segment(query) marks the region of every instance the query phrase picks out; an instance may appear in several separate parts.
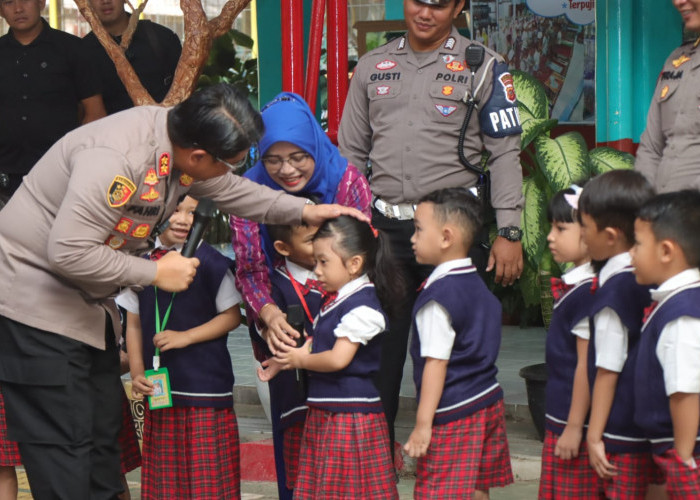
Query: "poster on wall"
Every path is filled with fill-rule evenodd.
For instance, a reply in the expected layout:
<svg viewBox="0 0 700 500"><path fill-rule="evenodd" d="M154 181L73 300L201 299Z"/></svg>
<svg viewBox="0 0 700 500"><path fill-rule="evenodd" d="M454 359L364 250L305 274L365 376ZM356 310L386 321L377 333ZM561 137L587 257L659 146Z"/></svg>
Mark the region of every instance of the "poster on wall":
<svg viewBox="0 0 700 500"><path fill-rule="evenodd" d="M533 75L544 84L549 99L552 117L563 123L594 123L595 117L595 2L591 0L586 1L568 0L471 0L471 11L473 38L501 54L506 60L510 67Z"/></svg>

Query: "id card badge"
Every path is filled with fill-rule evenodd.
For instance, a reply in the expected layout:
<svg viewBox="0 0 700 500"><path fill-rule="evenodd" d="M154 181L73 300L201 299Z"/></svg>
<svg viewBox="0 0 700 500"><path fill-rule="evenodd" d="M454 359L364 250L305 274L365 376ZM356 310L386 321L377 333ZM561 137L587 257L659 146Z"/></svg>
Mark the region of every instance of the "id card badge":
<svg viewBox="0 0 700 500"><path fill-rule="evenodd" d="M148 397L149 410L154 410L172 407L172 397L168 371L166 367L162 367L157 370L145 370L145 378L150 381L154 387L154 395Z"/></svg>

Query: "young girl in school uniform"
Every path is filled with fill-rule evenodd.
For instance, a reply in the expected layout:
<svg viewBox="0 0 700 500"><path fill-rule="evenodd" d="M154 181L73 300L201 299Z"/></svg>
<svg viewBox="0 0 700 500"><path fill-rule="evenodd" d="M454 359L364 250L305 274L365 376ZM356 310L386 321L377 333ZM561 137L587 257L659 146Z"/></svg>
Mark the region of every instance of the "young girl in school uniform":
<svg viewBox="0 0 700 500"><path fill-rule="evenodd" d="M401 303L402 287L389 252L388 240L369 225L351 217L342 216L322 224L314 238L315 273L328 296L314 322L311 339L301 348L290 348L276 354L285 369L302 368L309 371L307 403L309 410L302 440L298 476L295 488L295 498L398 498L393 467L388 444L388 430L379 395L373 381L381 360L381 336L388 326L384 310Z"/></svg>
<svg viewBox="0 0 700 500"><path fill-rule="evenodd" d="M168 367L173 407L146 411L143 430L142 500L152 500L168 498L240 499L240 467L238 431L232 392L234 379L230 355L227 349L227 333L239 325L241 296L235 288L232 270L233 262L202 241L194 254L200 261L195 278L186 291L174 294L148 287L137 294L121 295L117 301L127 310L127 339L130 370L133 382L132 391L135 397L156 395L159 388L145 377L145 369L152 366L156 346L160 351L160 366ZM179 203L167 229L156 239L156 249L148 256L155 260L168 250L180 252L192 224L197 201L188 196ZM160 332L156 331L156 313L164 323Z"/></svg>
<svg viewBox="0 0 700 500"><path fill-rule="evenodd" d="M548 218L552 226L547 241L555 261L559 263L573 263L574 267L559 278L552 278L552 289L555 301L552 317L546 340L546 359L549 371L546 392L546 431L542 457L542 469L539 494L539 500L554 500L566 498L575 490L578 500L597 499L597 476L589 465L585 439L585 431L590 403L590 392L587 375L587 356L590 333L588 309L593 299L591 288L595 274L576 216L581 187L573 186L555 194L548 207Z"/></svg>

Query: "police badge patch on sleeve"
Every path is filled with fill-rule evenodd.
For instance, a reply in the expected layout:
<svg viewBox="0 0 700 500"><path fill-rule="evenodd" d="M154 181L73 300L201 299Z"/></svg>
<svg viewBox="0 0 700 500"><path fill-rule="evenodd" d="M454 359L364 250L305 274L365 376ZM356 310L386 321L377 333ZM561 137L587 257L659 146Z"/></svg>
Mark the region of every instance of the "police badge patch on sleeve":
<svg viewBox="0 0 700 500"><path fill-rule="evenodd" d="M481 129L483 133L491 137L498 138L522 133L519 114L516 102L516 96L512 77L505 63L496 63L493 70L493 82L491 95L481 109L479 115Z"/></svg>

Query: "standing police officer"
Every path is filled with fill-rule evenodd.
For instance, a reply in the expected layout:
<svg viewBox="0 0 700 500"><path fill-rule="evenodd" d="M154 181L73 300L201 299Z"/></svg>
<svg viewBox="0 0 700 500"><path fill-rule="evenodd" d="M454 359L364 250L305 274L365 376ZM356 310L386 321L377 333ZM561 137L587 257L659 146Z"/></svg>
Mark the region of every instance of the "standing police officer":
<svg viewBox="0 0 700 500"><path fill-rule="evenodd" d="M642 173L659 193L674 191L691 187L700 190L700 106L700 37L696 41L686 43L672 52L666 61L658 79L648 114L646 129L641 138L635 162L635 169ZM681 12L686 30L700 33L700 0L674 0L674 6Z"/></svg>
<svg viewBox="0 0 700 500"><path fill-rule="evenodd" d="M464 7L464 0L404 0L404 13L408 33L363 56L358 63L352 80L339 131L339 145L342 154L354 165L371 165L371 187L373 195L373 224L390 235L394 252L403 264L410 290L415 290L431 270L416 264L410 242L415 204L425 195L437 189L458 186L474 187L480 176L462 164L458 150L460 132L467 114L466 100L473 96L475 108L465 134L462 151L470 164L478 166L485 150L489 152L488 165L492 183L490 201L495 210L499 232L489 254L487 270L496 269L495 280L505 285L511 285L522 273L522 254L520 224L522 201L522 175L519 159L521 130L512 78L501 56L477 42L461 37L452 24ZM413 294L402 318L391 318L391 334L385 337L382 364L377 381L383 400L392 440L403 366L405 360ZM481 64L469 68L465 51L471 46L474 54L483 54Z"/></svg>

